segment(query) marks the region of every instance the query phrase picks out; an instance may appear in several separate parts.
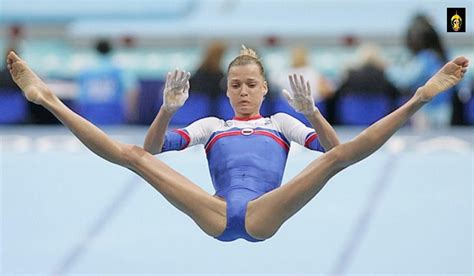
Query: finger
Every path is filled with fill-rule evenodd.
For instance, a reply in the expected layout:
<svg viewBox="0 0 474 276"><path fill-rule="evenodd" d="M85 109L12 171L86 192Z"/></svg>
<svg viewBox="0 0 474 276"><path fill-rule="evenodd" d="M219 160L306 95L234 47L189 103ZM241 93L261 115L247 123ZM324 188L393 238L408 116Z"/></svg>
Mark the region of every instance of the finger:
<svg viewBox="0 0 474 276"><path fill-rule="evenodd" d="M186 96L186 100L189 96L189 91L190 85L189 81L187 81L184 88L184 95Z"/></svg>
<svg viewBox="0 0 474 276"><path fill-rule="evenodd" d="M298 95L301 95L303 91L302 92L302 88L301 86L297 75L295 74L294 73L293 77L295 84L296 89L297 87Z"/></svg>
<svg viewBox="0 0 474 276"><path fill-rule="evenodd" d="M298 93L298 91L296 85L295 86L294 76L290 75L289 76L289 80L291 89L293 93L293 95L299 94Z"/></svg>
<svg viewBox="0 0 474 276"><path fill-rule="evenodd" d="M282 92L283 96L285 97L288 102L292 102L293 99L289 91L285 89L283 89Z"/></svg>
<svg viewBox="0 0 474 276"><path fill-rule="evenodd" d="M298 87L300 91L300 95L303 96L307 95L306 87L305 83L305 79L304 79L303 75L300 74L297 80L297 87Z"/></svg>
<svg viewBox="0 0 474 276"><path fill-rule="evenodd" d="M176 69L176 72L174 81L174 85L173 87L177 89L173 89L174 94L176 95L183 94L183 89L186 83L182 81L185 75L185 71Z"/></svg>
<svg viewBox="0 0 474 276"><path fill-rule="evenodd" d="M190 80L191 74L190 72L187 72L186 77L186 82L188 82Z"/></svg>
<svg viewBox="0 0 474 276"><path fill-rule="evenodd" d="M307 88L305 84L305 81L303 75L300 75L300 83L301 89L304 95L307 95L309 90L305 89Z"/></svg>
<svg viewBox="0 0 474 276"><path fill-rule="evenodd" d="M183 75L181 79L181 86L183 86L183 87L187 85L185 84L189 81L190 75L190 73L185 71L182 71Z"/></svg>
<svg viewBox="0 0 474 276"><path fill-rule="evenodd" d="M174 71L171 79L172 81L171 83L174 88L177 84L177 79L179 70L177 67Z"/></svg>
<svg viewBox="0 0 474 276"><path fill-rule="evenodd" d="M177 75L177 84L181 86L182 85L182 81L185 74L186 73L182 70L180 70Z"/></svg>
<svg viewBox="0 0 474 276"><path fill-rule="evenodd" d="M303 75L300 75L300 84L301 90L302 90L304 91L306 87L305 82Z"/></svg>
<svg viewBox="0 0 474 276"><path fill-rule="evenodd" d="M175 80L175 88L178 88L174 91L177 96L177 94L181 94L183 93L182 89L184 88L185 84L183 81L183 79L185 75L185 71L183 70L177 70L177 72Z"/></svg>
<svg viewBox="0 0 474 276"><path fill-rule="evenodd" d="M185 75L185 71L184 70L180 70L182 71L179 71L178 78L178 80L177 80L180 87L183 87L185 83L183 83L183 80Z"/></svg>
<svg viewBox="0 0 474 276"><path fill-rule="evenodd" d="M170 72L168 72L166 76L165 87L169 87L171 84L171 77L172 73Z"/></svg>
<svg viewBox="0 0 474 276"><path fill-rule="evenodd" d="M311 90L309 81L306 82L307 94L310 95L311 94Z"/></svg>
<svg viewBox="0 0 474 276"><path fill-rule="evenodd" d="M174 83L173 87L176 88L182 87L181 86L181 79L182 71L181 71L177 69L176 68L174 79ZM175 94L177 94L182 91L176 90L175 89Z"/></svg>

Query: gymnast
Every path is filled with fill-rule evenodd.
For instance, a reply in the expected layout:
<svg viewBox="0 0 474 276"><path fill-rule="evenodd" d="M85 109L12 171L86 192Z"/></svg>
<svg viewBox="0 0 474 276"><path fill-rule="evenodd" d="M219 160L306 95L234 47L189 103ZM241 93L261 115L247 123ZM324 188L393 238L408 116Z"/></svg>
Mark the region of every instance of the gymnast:
<svg viewBox="0 0 474 276"><path fill-rule="evenodd" d="M374 153L418 110L438 94L459 83L468 68L468 60L464 57L458 57L447 63L401 107L367 128L352 140L341 144L335 132L316 107L311 96L310 86L301 76L289 75L291 91L284 90L283 94L294 109L305 115L313 128L309 128L291 116L281 113L265 118L260 115L259 110L268 88L262 63L254 50L243 47L240 53L228 66L227 94L236 117L226 121L213 117L203 118L182 129L167 131L168 125L172 117L188 98L190 72L176 70L167 74L163 95L163 104L147 133L143 147L121 143L110 138L101 130L65 106L58 98L18 55L11 51L7 57L7 66L14 80L22 90L27 100L42 106L53 114L87 147L102 158L131 170L147 181L173 205L194 220L205 233L221 241L231 241L241 238L251 242L263 241L273 236L283 224L313 198L335 174ZM198 144L204 144L211 176L216 193L210 194L152 155L171 150L180 150ZM291 140L310 149L324 152L285 185L281 184Z"/></svg>

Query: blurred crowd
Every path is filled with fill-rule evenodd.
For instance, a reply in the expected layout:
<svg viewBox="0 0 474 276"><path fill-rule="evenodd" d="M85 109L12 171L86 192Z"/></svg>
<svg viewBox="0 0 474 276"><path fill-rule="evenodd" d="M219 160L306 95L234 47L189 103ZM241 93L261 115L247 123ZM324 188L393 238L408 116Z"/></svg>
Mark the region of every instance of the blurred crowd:
<svg viewBox="0 0 474 276"><path fill-rule="evenodd" d="M288 68L279 72L274 72L266 78L270 89L262 115L268 115L281 111L292 112L282 103L281 90L289 87L288 74L302 75L310 84L314 99L323 114L331 124L339 125L350 124L368 125L399 106L405 101L452 57L434 27L424 15L418 15L412 19L406 31L405 46L411 55L409 61L402 64L391 64L385 61L381 47L373 43L360 43L354 53L354 57L339 74L337 78L326 76L318 70L318 64L312 63L311 50L304 45L295 45L288 49L290 58ZM158 80L149 87L142 84L130 71L115 64L111 58L114 49L110 41L103 39L96 42L95 49L99 62L96 66L85 69L76 77L78 96L73 99L64 98L65 102L82 115L98 124L149 124L160 107L160 93L164 80ZM436 98L414 117L410 124L420 129L445 127L451 125L459 125L474 124L472 98L474 79L471 69L461 84ZM223 61L228 46L222 41L213 41L207 47L197 68L185 68L192 71L190 94L203 97L207 102L207 109L202 115L223 117L222 105L225 99L226 83L226 65ZM57 122L49 113L32 104L28 104L27 110L28 116L19 123L49 124ZM11 79L5 67L0 72L0 94L16 94L18 89ZM6 50L18 50L13 40Z"/></svg>

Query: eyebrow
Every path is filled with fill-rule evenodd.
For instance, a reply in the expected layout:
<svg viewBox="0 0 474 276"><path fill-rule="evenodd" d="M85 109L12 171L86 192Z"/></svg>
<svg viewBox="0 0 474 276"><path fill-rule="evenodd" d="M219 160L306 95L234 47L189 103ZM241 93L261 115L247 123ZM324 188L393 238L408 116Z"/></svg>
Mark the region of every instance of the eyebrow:
<svg viewBox="0 0 474 276"><path fill-rule="evenodd" d="M243 81L258 81L258 79L252 78L248 78ZM242 81L238 78L232 78L234 79L230 79L230 81Z"/></svg>

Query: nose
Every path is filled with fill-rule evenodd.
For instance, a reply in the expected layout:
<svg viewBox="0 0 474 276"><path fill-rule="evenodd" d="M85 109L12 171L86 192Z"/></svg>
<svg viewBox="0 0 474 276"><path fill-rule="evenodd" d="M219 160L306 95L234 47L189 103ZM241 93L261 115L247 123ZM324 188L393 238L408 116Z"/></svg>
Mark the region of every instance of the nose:
<svg viewBox="0 0 474 276"><path fill-rule="evenodd" d="M240 94L238 94L242 97L248 96L248 92L246 88L244 87L242 87L241 91L240 89Z"/></svg>

